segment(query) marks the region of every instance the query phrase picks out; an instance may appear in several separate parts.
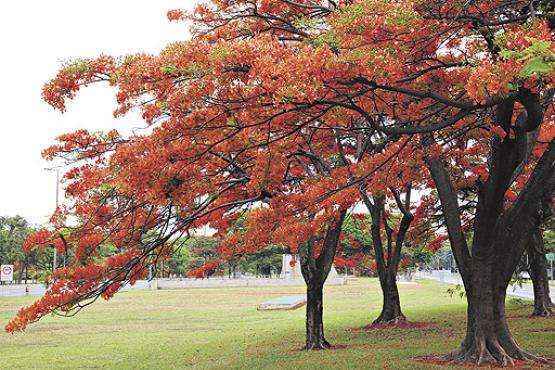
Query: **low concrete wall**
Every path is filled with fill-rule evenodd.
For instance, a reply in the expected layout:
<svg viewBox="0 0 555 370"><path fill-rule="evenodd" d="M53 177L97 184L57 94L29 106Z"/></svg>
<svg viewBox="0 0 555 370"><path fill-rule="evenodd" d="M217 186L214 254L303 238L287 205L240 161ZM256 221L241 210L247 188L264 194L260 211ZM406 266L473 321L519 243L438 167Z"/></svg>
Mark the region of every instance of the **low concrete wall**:
<svg viewBox="0 0 555 370"><path fill-rule="evenodd" d="M304 280L300 279L261 278L243 278L239 279L219 278L210 278L206 279L156 279L157 289L161 290L168 289L202 288L236 287L248 287L277 286L304 286L305 284ZM347 278L337 277L335 278L331 278L326 281L326 285L343 285L347 284Z"/></svg>
<svg viewBox="0 0 555 370"><path fill-rule="evenodd" d="M7 296L7 297L11 296L34 295L43 295L46 289L43 284L11 284L7 285L0 285L0 296Z"/></svg>
<svg viewBox="0 0 555 370"><path fill-rule="evenodd" d="M126 285L121 291L138 290L160 290L177 289L200 288L242 287L286 286L305 286L304 280L300 279L260 278L239 278L235 279L229 278L218 278L196 279L184 278L182 279L155 279L151 281L143 280L139 280L133 285ZM47 290L43 284L12 284L0 286L0 297L10 297L30 295L35 296L40 296ZM348 279L343 277L334 277L327 280L325 285L343 285L347 284Z"/></svg>

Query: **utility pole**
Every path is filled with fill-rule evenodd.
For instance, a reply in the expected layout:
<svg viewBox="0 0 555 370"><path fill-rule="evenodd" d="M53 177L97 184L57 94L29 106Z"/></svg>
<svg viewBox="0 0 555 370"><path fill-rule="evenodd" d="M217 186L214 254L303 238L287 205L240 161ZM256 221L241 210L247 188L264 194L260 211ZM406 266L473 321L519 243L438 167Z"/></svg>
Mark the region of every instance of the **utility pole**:
<svg viewBox="0 0 555 370"><path fill-rule="evenodd" d="M45 168L45 170L50 172L55 170L56 172L56 183L55 192L56 190L55 199L55 210L57 211L59 207L59 198L60 176L60 172L59 167L51 167L49 168ZM57 251L54 247L53 255L53 259L52 270L54 271L57 267L57 261L58 257L57 255Z"/></svg>
<svg viewBox="0 0 555 370"><path fill-rule="evenodd" d="M55 201L56 211L58 210L59 206L59 168L56 168L56 192ZM57 252L56 248L54 248L53 261L53 272L57 267Z"/></svg>

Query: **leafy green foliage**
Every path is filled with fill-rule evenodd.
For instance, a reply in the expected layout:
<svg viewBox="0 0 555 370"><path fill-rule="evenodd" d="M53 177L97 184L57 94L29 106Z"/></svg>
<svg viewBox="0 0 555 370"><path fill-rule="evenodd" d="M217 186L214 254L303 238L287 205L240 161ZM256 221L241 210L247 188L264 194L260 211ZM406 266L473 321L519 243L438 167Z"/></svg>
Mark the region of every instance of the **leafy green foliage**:
<svg viewBox="0 0 555 370"><path fill-rule="evenodd" d="M551 42L543 41L538 40L522 51L514 51L507 49L503 49L500 53L501 56L506 59L513 59L518 61L525 62L525 64L520 71L519 75L523 78L528 78L533 75L542 76L548 75L555 70L555 54L551 49Z"/></svg>
<svg viewBox="0 0 555 370"><path fill-rule="evenodd" d="M448 288L446 291L452 299L455 296L459 296L461 299L465 297L466 295L466 293L463 286L459 284L458 284L453 287Z"/></svg>
<svg viewBox="0 0 555 370"><path fill-rule="evenodd" d="M28 235L36 231L22 216L4 216L0 218L0 264L13 264L15 268L14 280L18 281L26 279L25 278L45 281L52 271L53 255L53 250L49 248L44 250L34 250L28 254L23 251L22 246Z"/></svg>

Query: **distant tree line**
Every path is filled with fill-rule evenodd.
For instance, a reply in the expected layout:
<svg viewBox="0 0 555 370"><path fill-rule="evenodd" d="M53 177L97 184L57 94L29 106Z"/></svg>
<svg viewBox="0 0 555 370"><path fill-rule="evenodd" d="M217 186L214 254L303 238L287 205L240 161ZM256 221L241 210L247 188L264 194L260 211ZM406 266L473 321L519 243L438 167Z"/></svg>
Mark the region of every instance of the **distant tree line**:
<svg viewBox="0 0 555 370"><path fill-rule="evenodd" d="M164 278L181 277L191 277L206 278L216 276L236 277L247 274L258 277L266 277L280 275L282 266L282 255L289 253L288 249L276 244L255 253L238 255L214 265L212 269L205 269L206 265L218 258L218 238L211 236L191 236L178 243L169 258L161 260L156 264L153 276ZM53 269L54 259L54 248L33 249L26 253L22 247L27 236L39 229L20 216L2 216L0 220L0 264L14 264L14 282L32 281L47 282ZM372 247L372 237L365 224L372 222L369 215L348 216L342 226L343 236L334 263L338 273L373 277L378 275ZM425 244L403 249L401 272L417 269L423 266L429 266L442 257L451 256L446 245L436 252L430 251ZM540 258L545 260L545 253L555 252L555 233L551 224L545 227L543 235L544 244ZM531 270L530 262L538 260L537 256L532 258L526 253L514 277ZM60 254L57 259L57 267L66 265L74 256L67 254ZM113 253L113 248L106 247L101 253L106 256ZM442 266L450 265L444 260Z"/></svg>
<svg viewBox="0 0 555 370"><path fill-rule="evenodd" d="M17 282L24 282L28 280L37 281L44 281L53 269L54 253L53 248L35 249L26 254L23 250L22 246L27 236L36 231L36 228L21 216L0 216L0 264L14 264L14 280Z"/></svg>

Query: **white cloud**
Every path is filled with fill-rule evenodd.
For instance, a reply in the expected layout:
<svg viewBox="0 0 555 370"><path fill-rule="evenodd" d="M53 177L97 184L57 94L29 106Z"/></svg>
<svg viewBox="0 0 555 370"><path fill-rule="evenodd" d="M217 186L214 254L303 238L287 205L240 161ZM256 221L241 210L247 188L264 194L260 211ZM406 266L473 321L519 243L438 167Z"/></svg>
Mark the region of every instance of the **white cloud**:
<svg viewBox="0 0 555 370"><path fill-rule="evenodd" d="M12 215L19 214L37 223L46 221L54 208L55 198L55 174L44 170L50 164L41 158L40 151L52 143L56 135L80 128L95 130L99 129L136 127L140 125L138 118L113 119L114 96L109 89L100 87L89 88L82 91L77 99L68 106L68 112L63 116L41 101L41 88L44 82L55 75L62 61L75 57L92 57L100 54L119 55L140 51L155 52L171 41L180 40L188 37L185 25L167 22L166 10L193 6L194 0L106 0L86 1L64 0L47 1L27 0L2 0L0 4L0 33L2 37L2 55L0 65L3 75L0 91L2 111L0 118L1 129L0 134L0 215Z"/></svg>

